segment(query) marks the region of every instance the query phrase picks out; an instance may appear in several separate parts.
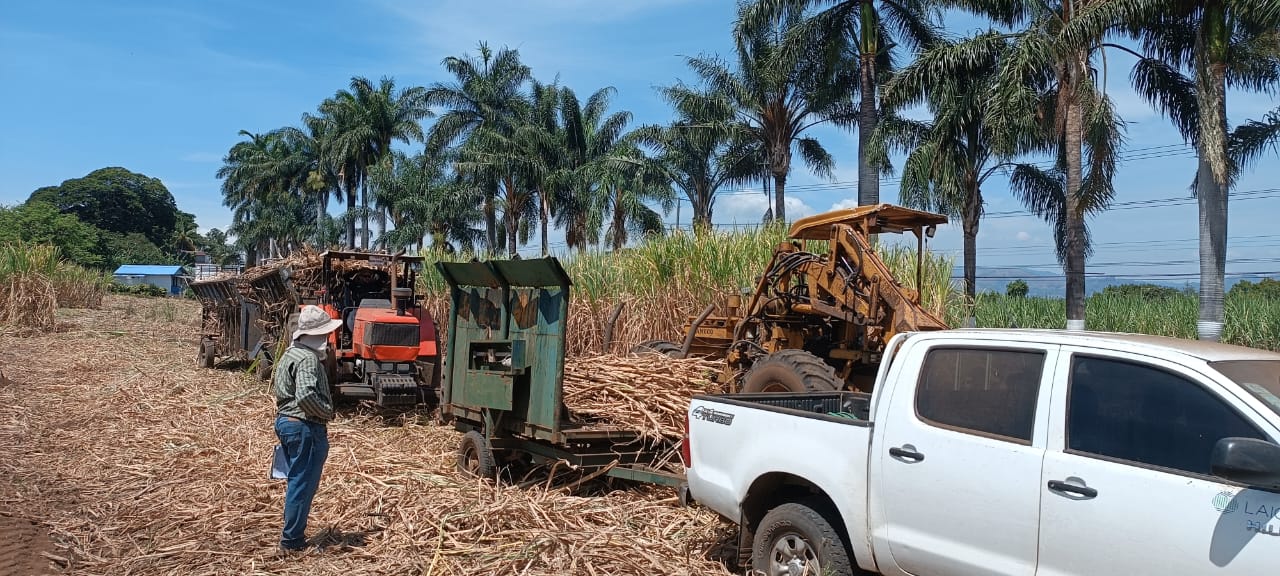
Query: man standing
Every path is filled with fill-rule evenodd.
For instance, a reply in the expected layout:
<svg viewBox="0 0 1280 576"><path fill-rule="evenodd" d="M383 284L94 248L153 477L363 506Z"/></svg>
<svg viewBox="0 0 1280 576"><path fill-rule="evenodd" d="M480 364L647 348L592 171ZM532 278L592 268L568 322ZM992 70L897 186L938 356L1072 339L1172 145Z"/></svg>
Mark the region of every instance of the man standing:
<svg viewBox="0 0 1280 576"><path fill-rule="evenodd" d="M283 448L288 464L287 484L284 508L284 523L279 547L284 552L299 551L306 547L305 531L312 502L317 489L329 448L326 425L333 418L333 405L323 361L327 354L329 335L342 324L339 320L331 319L323 309L309 304L301 310L291 344L282 355L275 368L273 384L278 412L274 429Z"/></svg>

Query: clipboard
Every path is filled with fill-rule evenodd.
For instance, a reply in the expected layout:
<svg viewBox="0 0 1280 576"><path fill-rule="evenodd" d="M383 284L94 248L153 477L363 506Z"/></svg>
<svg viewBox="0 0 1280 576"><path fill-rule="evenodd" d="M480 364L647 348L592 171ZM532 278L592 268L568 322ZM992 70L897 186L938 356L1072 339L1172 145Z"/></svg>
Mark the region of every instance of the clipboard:
<svg viewBox="0 0 1280 576"><path fill-rule="evenodd" d="M281 444L277 444L274 448L269 474L269 479L276 480L287 479L290 467L287 456Z"/></svg>

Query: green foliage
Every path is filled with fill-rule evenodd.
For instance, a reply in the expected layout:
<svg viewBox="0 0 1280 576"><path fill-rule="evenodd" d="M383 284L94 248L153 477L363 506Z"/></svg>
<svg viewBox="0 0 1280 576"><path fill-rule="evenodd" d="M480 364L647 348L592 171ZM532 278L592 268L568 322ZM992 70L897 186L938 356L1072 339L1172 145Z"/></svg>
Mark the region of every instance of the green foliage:
<svg viewBox="0 0 1280 576"><path fill-rule="evenodd" d="M1228 298L1236 297L1255 296L1272 299L1280 301L1280 281L1270 278L1265 278L1256 283L1248 280L1242 280L1233 285L1228 294Z"/></svg>
<svg viewBox="0 0 1280 576"><path fill-rule="evenodd" d="M109 286L109 291L114 294L121 294L151 297L163 297L168 295L168 291L160 287L147 284L126 285L116 282L112 282Z"/></svg>
<svg viewBox="0 0 1280 576"><path fill-rule="evenodd" d="M1101 292L1097 293L1091 298L1124 296L1130 296L1153 300L1162 300L1179 297L1184 295L1183 291L1172 287L1149 284L1125 284L1121 285L1106 286Z"/></svg>
<svg viewBox="0 0 1280 576"><path fill-rule="evenodd" d="M1006 296L1013 298L1025 298L1029 292L1028 284L1024 280L1018 279L1007 284L1006 289Z"/></svg>
<svg viewBox="0 0 1280 576"><path fill-rule="evenodd" d="M64 258L63 253L57 246L49 244L33 244L19 241L17 242L0 244L0 283L7 283L11 278L23 276L38 276L47 280L55 291L58 306L68 308L97 308L108 283L104 275L99 272L85 268Z"/></svg>
<svg viewBox="0 0 1280 576"><path fill-rule="evenodd" d="M0 207L0 244L49 244L57 247L68 260L81 266L96 267L104 264L104 258L99 246L100 230L82 222L75 215L62 213L54 206L46 202L36 201L8 208Z"/></svg>
<svg viewBox="0 0 1280 576"><path fill-rule="evenodd" d="M27 202L47 202L63 213L75 215L81 221L108 232L127 235L133 233L143 234L152 244L167 245L179 222L179 213L174 198L160 180L117 167L98 169L83 177L64 181L61 185L42 188L33 193Z"/></svg>
<svg viewBox="0 0 1280 576"><path fill-rule="evenodd" d="M166 253L150 241L145 235L136 232L127 234L122 234L103 232L102 237L106 252L109 256L108 263L112 269L124 264L151 264L155 265L170 264L182 264L173 253Z"/></svg>
<svg viewBox="0 0 1280 576"><path fill-rule="evenodd" d="M1162 298L1150 298L1137 291L1099 292L1091 297L1087 308L1086 325L1091 330L1158 335L1188 339L1196 339L1197 296L1174 290ZM1228 343L1270 350L1280 350L1280 313L1280 298L1247 290L1230 293L1225 300L1225 324L1222 339ZM979 327L1065 329L1065 301L1058 298L1019 298L983 292L977 299L975 313ZM947 320L950 325L958 326L963 318L963 310L959 305L948 308Z"/></svg>

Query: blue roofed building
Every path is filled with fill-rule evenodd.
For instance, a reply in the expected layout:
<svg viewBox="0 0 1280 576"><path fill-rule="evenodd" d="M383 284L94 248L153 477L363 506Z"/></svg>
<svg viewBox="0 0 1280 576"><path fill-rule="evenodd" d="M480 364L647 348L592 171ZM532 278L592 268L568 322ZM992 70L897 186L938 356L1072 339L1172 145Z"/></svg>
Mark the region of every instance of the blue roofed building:
<svg viewBox="0 0 1280 576"><path fill-rule="evenodd" d="M113 274L114 281L123 285L136 285L147 284L161 288L171 295L180 295L184 287L184 267L176 265L136 265L130 264L120 266Z"/></svg>

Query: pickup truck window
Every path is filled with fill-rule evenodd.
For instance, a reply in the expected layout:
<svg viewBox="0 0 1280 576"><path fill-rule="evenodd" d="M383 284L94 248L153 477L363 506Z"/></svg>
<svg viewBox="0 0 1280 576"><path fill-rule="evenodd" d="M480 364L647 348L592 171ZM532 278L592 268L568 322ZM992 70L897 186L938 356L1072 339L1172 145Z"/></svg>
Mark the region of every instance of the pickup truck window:
<svg viewBox="0 0 1280 576"><path fill-rule="evenodd" d="M916 396L916 412L923 420L949 428L1030 444L1034 426L1036 405L1045 356L1044 352L1020 350L971 348L934 348L926 356Z"/></svg>
<svg viewBox="0 0 1280 576"><path fill-rule="evenodd" d="M1215 444L1223 437L1266 438L1255 427L1219 398L1199 384L1166 370L1133 362L1077 355L1073 359L1068 392L1067 445L1069 451L1095 455L1201 475L1210 476L1210 457Z"/></svg>
<svg viewBox="0 0 1280 576"><path fill-rule="evenodd" d="M1280 415L1280 361L1268 360L1251 360L1247 361L1229 361L1211 362L1210 366L1235 382L1259 399L1278 415Z"/></svg>

